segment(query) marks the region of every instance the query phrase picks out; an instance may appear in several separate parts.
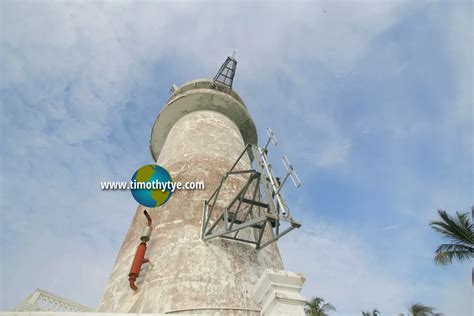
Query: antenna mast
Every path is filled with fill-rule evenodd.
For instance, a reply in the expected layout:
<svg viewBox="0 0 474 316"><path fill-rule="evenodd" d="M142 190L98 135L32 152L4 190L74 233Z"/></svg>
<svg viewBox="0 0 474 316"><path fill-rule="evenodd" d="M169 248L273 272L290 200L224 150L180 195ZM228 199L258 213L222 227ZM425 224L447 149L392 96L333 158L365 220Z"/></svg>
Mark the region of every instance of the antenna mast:
<svg viewBox="0 0 474 316"><path fill-rule="evenodd" d="M293 219L281 191L287 179L291 178L295 187L300 187L300 179L285 154L282 159L287 174L282 179L275 176L267 156L269 144L277 145L277 140L271 129L267 128L268 140L265 147L249 144L245 148L237 160L227 173L225 173L220 183L210 197L204 203L201 238L206 241L218 237L249 243L255 245L256 249L261 249L293 230L301 226L300 222ZM220 193L227 190L223 187L228 179L237 176L248 177L246 181L228 205L222 205ZM246 153L255 158L253 169L239 170L238 166Z"/></svg>

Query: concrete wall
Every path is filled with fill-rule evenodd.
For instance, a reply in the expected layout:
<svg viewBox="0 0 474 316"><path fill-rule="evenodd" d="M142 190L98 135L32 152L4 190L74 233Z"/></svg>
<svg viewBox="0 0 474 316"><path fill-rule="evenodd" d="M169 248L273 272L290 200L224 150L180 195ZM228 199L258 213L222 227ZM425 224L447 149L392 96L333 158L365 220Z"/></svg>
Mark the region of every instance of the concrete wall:
<svg viewBox="0 0 474 316"><path fill-rule="evenodd" d="M259 315L260 307L252 298L252 291L256 282L266 268L283 269L283 265L276 243L258 251L252 245L219 239L203 242L200 238L203 201L209 197L220 181L223 175L233 164L244 148L241 127L237 126L234 119L219 112L195 108L194 99L189 97L191 112L185 113L175 122L169 131L164 144L160 145L157 162L168 170L175 181L205 181L206 189L202 191L176 191L168 202L163 206L148 210L153 219L153 229L146 256L150 259L151 264L144 264L141 274L137 282L139 289L136 293L128 287L128 274L141 232L146 223L141 205L137 210L119 253L99 307L99 311L110 312L171 313L198 313L228 315ZM222 198L229 200L245 179L234 177ZM202 104L216 102L214 97L201 89L199 99ZM248 168L251 162L247 159L242 162L242 168ZM181 105L187 99L180 99ZM231 101L227 106L234 106ZM169 103L167 107L174 106Z"/></svg>

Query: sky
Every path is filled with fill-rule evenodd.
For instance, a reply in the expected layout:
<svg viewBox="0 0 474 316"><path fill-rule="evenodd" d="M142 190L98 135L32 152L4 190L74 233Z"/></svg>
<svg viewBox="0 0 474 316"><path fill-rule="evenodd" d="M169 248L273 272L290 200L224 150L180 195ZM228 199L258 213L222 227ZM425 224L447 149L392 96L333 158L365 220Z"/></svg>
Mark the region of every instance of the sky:
<svg viewBox="0 0 474 316"><path fill-rule="evenodd" d="M436 210L468 212L473 204L473 5L471 1L433 2L420 1L224 2L189 2L113 1L93 2L64 1L1 1L0 6L0 57L1 197L0 310L10 310L37 287L96 308L137 204L128 192L101 192L100 181L127 181L138 167L152 162L148 146L152 124L169 95L170 86L198 78L212 78L225 58L235 50L238 63L234 86L252 114L263 143L266 127L270 125L280 143L271 153L278 169L280 154L287 154L303 180L300 189L284 189L293 216L302 222L302 227L278 241L287 270L305 274L304 296L321 296L337 308L335 315L360 315L360 310L378 309L386 316L406 311L408 304L418 302L432 306L449 316L469 316L474 302L470 276L471 264L434 265L433 252L442 240L427 224L437 218Z"/></svg>

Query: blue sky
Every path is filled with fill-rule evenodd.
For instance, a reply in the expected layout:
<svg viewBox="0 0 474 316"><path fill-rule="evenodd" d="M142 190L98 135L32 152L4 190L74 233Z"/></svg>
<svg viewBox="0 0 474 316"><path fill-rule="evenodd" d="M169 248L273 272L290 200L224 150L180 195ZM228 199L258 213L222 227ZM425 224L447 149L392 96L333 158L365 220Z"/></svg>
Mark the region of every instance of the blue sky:
<svg viewBox="0 0 474 316"><path fill-rule="evenodd" d="M448 315L470 315L473 297L468 263L437 268L432 261L434 249L442 241L428 226L439 208L467 213L473 203L472 21L474 9L469 1L439 2L412 1L386 2L260 2L195 3L137 2L48 2L2 1L0 10L1 148L1 310L11 309L38 286L90 306L96 306L136 206L129 192L101 192L99 182L105 180L127 180L137 167L151 162L148 145L152 123L169 95L171 85L214 75L224 58L235 49L239 62L234 87L246 103L263 137L266 125L271 127L280 141L273 157L287 153L303 180L302 188L285 192L295 217L302 219L303 228L282 239L280 245L287 269L306 274L305 296L320 295L335 305L339 315L359 315L362 309L379 308L384 316L404 312L411 301L432 305Z"/></svg>

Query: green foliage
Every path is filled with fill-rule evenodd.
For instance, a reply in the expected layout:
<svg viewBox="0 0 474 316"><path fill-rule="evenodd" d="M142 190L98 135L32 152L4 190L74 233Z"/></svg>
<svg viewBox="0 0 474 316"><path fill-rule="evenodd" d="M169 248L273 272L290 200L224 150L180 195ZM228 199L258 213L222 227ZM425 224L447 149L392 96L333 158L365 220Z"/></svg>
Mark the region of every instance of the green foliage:
<svg viewBox="0 0 474 316"><path fill-rule="evenodd" d="M435 313L436 308L418 303L415 303L410 305L408 310L409 314L407 315L416 316L441 316L444 314L440 313Z"/></svg>
<svg viewBox="0 0 474 316"><path fill-rule="evenodd" d="M362 316L380 316L380 314L381 316L380 311L376 310L378 309L373 309L372 312L368 311L362 311Z"/></svg>
<svg viewBox="0 0 474 316"><path fill-rule="evenodd" d="M326 316L330 315L328 313L332 311L336 311L336 309L333 305L329 303L325 303L325 299L318 297L314 297L310 299L312 300L307 301L305 310L307 316Z"/></svg>
<svg viewBox="0 0 474 316"><path fill-rule="evenodd" d="M435 253L435 261L437 264L444 265L451 263L455 260L462 262L463 261L468 261L474 257L474 225L470 219L468 213L460 214L462 213L457 212L455 217L450 216L443 210L438 210L438 213L441 219L438 221L433 221L429 224L433 229L441 234L449 243L441 244L437 249Z"/></svg>

